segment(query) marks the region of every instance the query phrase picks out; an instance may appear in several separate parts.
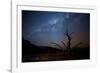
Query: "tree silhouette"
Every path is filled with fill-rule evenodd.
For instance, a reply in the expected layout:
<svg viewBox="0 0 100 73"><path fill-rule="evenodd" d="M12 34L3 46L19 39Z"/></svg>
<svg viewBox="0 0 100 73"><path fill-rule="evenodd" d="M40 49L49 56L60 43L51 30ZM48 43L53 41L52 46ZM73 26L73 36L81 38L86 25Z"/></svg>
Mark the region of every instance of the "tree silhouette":
<svg viewBox="0 0 100 73"><path fill-rule="evenodd" d="M72 31L70 34L69 29L69 24L67 22L68 17L64 16L64 21L63 21L66 26L66 30L65 35L66 36L68 41L67 42L65 50L69 53L70 53L71 49L71 43L72 37L70 36L74 33ZM62 42L62 44L66 44L64 43Z"/></svg>
<svg viewBox="0 0 100 73"><path fill-rule="evenodd" d="M66 23L69 22L66 20L70 19L66 16L64 16L63 24L67 25L66 26L66 29L64 34L67 39L67 43L66 43L63 41L60 42L62 43L64 47L63 47L60 45L56 43L51 43L60 48L64 48L64 52L66 53L66 52L70 55L71 50L72 48L76 48L80 45L84 43L81 42L79 42L74 46L72 46L72 39L71 35L75 32L71 32L69 29L70 25L69 27L70 24ZM73 20L75 23L76 20L77 19ZM78 18L79 18L79 17L78 16Z"/></svg>

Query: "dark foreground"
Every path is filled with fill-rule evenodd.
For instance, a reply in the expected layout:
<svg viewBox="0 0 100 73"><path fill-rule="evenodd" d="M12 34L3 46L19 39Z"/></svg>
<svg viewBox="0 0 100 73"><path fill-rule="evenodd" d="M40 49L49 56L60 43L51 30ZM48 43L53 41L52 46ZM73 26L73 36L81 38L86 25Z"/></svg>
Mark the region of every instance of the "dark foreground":
<svg viewBox="0 0 100 73"><path fill-rule="evenodd" d="M66 51L55 48L49 47L37 46L29 43L31 42L24 40L21 42L23 42L22 45L22 62L32 62L47 61L53 61L68 60L77 60L90 59L90 52L89 48L73 48L69 50L71 51Z"/></svg>

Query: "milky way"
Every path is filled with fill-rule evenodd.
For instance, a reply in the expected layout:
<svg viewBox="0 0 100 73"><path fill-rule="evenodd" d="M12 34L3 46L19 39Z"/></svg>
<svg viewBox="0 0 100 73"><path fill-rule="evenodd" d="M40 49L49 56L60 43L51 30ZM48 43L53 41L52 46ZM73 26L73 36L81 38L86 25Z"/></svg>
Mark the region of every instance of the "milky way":
<svg viewBox="0 0 100 73"><path fill-rule="evenodd" d="M52 43L58 43L62 40L66 42L68 40L65 40L65 33L68 28L69 33L74 32L74 34L72 36L73 40L72 42L74 46L75 41L80 41L84 43L85 44L89 44L89 32L90 28L89 30L90 25L89 20L90 14L86 13L79 13L63 12L55 12L39 11L31 11L23 10L22 13L22 37L27 40L31 42L33 44L35 44L41 46L50 46L48 45L52 46L51 42ZM84 34L85 36L85 37L83 36Z"/></svg>

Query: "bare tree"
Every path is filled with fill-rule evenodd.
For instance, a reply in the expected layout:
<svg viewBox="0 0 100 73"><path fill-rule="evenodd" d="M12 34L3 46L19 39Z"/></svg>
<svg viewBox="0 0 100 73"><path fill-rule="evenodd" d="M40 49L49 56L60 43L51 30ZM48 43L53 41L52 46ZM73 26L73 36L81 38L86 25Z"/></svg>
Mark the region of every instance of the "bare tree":
<svg viewBox="0 0 100 73"><path fill-rule="evenodd" d="M72 47L72 43L71 40L72 42L72 37L70 36L74 33L72 32L70 32L69 27L70 29L68 22L67 24L68 17L64 16L63 24L67 25L66 26L66 30L64 31L67 31L63 34L65 35L67 39L67 43L66 43L63 41L60 42L64 45L65 51L64 49L65 53L67 52L70 56L71 48L74 48L82 44L82 42L77 43L74 47ZM51 43L53 44L60 48L64 48L63 47L56 43ZM75 18L74 23L76 20ZM79 18L79 17L78 16L78 18Z"/></svg>
<svg viewBox="0 0 100 73"><path fill-rule="evenodd" d="M69 29L69 24L67 23L67 19L68 19L65 15L64 20L65 21L63 21L66 26L66 30L65 35L67 38L68 39L66 51L67 49L70 53L71 46L71 42L72 38L71 36L73 33L72 31L70 34Z"/></svg>
<svg viewBox="0 0 100 73"><path fill-rule="evenodd" d="M69 30L69 25L67 23L67 19L68 19L65 15L64 17L63 24L67 25L66 26L66 31L64 35L66 36L68 40L67 44L62 41L61 42L64 46L65 50L70 50L71 48L71 40L72 40L71 36L73 33L74 32L70 33ZM51 43L53 44L60 48L62 48L59 44L55 43Z"/></svg>

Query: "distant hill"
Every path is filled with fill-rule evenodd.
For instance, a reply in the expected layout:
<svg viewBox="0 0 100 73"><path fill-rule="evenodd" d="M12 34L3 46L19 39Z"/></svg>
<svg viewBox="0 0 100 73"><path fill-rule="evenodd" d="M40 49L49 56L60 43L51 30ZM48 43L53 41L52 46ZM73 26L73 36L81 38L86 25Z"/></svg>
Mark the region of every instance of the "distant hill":
<svg viewBox="0 0 100 73"><path fill-rule="evenodd" d="M38 55L38 54L45 53L54 53L64 51L56 48L45 46L38 46L30 43L29 41L22 39L22 56L25 60L25 57L29 56L33 56L34 54L34 57Z"/></svg>
<svg viewBox="0 0 100 73"><path fill-rule="evenodd" d="M70 53L70 54L66 52L68 51L63 51L63 50L51 47L45 46L38 46L34 44L31 44L29 41L22 38L22 62L33 62L42 61L46 61L61 60L76 60L85 59L89 59L90 57L90 52L89 48L73 48Z"/></svg>

